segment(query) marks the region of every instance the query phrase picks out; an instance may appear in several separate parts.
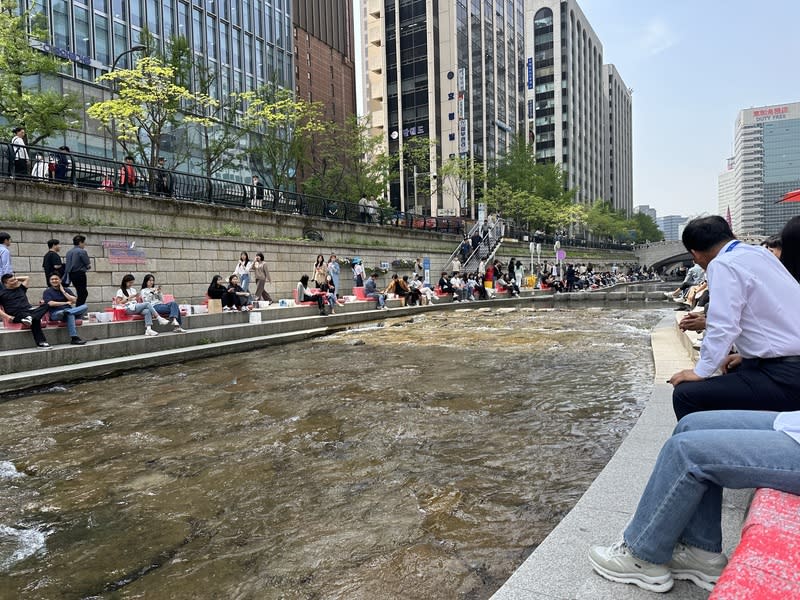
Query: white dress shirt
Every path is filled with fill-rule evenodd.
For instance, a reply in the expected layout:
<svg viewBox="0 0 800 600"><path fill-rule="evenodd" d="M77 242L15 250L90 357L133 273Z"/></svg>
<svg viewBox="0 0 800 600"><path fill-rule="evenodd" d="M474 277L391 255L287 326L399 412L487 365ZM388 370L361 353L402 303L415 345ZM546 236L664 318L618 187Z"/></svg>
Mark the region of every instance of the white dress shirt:
<svg viewBox="0 0 800 600"><path fill-rule="evenodd" d="M745 244L734 240L725 245L708 265L707 275L710 297L707 313L707 327L695 373L704 378L710 377L720 366L734 344L743 358L768 358L800 355L800 285L766 248Z"/></svg>

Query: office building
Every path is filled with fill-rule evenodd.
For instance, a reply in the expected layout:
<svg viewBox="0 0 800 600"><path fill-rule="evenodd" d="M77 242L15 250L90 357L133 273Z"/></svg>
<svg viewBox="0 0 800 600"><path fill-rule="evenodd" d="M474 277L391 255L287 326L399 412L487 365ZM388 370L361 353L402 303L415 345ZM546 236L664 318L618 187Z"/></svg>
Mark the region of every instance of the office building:
<svg viewBox="0 0 800 600"><path fill-rule="evenodd" d="M610 201L615 208L624 210L629 216L632 206L632 105L630 92L613 66L603 64L602 44L575 0L534 0L526 3L527 106L526 117L529 142L534 145L537 161L560 163L565 172L567 187L576 189L576 201L588 205L599 199Z"/></svg>
<svg viewBox="0 0 800 600"><path fill-rule="evenodd" d="M210 91L215 98L228 98L231 93L251 90L272 81L284 87L294 88L292 7L290 0L159 0L99 0L92 3L76 0L34 0L32 11L46 14L50 35L45 50L70 61L57 81L41 81L41 85L78 95L83 106L110 97L107 84L95 84L96 77L109 71L116 58L121 57L117 66L123 68L132 64L133 56L122 54L141 43L143 30L147 29L162 50L171 38L186 37L194 54L194 61L208 66L217 76ZM107 133L100 130L82 114L78 127L60 139L47 141L51 145L69 144L73 151L112 156L112 143Z"/></svg>
<svg viewBox="0 0 800 600"><path fill-rule="evenodd" d="M632 109L632 92L626 86L614 65L606 63L603 67L603 78L605 87L608 111L606 147L606 178L604 200L610 202L612 206L630 216L633 204Z"/></svg>
<svg viewBox="0 0 800 600"><path fill-rule="evenodd" d="M429 2L425 0L362 0L362 17L364 25L365 109L372 119L373 133L381 135L389 153L401 156L399 178L390 184L389 199L396 208L436 215L466 214L475 195L468 181L458 193L454 193L435 179L443 163L452 158L462 157L485 163L506 151L515 137L521 133L524 104L524 36L525 14L522 0L453 0L446 2ZM429 140L435 140L425 160L416 166L408 151L415 146L424 148Z"/></svg>
<svg viewBox="0 0 800 600"><path fill-rule="evenodd" d="M652 208L648 205L640 205L633 207L633 214L640 213L644 214L648 216L655 222L657 221L657 213L656 209Z"/></svg>
<svg viewBox="0 0 800 600"><path fill-rule="evenodd" d="M356 114L356 94L355 81L353 0L293 0L295 65L294 69L297 99L321 103L323 120L344 124L346 120ZM309 170L302 166L298 169L295 183L299 189L310 174ZM313 150L309 158L312 164L315 160Z"/></svg>
<svg viewBox="0 0 800 600"><path fill-rule="evenodd" d="M800 188L800 102L745 109L739 112L735 125L734 154L730 161L732 168L732 176L727 172L720 176L719 186L720 190L719 207L722 212L723 197L729 198L733 228L737 235L748 236L764 236L778 233L789 218L800 214L800 203L775 204L787 192Z"/></svg>
<svg viewBox="0 0 800 600"><path fill-rule="evenodd" d="M680 239L684 224L688 221L687 217L676 215L668 215L666 216L657 218L657 224L659 229L663 232L665 241L679 241Z"/></svg>
<svg viewBox="0 0 800 600"><path fill-rule="evenodd" d="M735 188L735 182L734 159L729 157L726 162L726 168L718 177L718 214L726 218L730 215L731 221L731 226L733 226L733 222L741 222L741 216L740 212L734 220L734 214L736 207L734 206Z"/></svg>

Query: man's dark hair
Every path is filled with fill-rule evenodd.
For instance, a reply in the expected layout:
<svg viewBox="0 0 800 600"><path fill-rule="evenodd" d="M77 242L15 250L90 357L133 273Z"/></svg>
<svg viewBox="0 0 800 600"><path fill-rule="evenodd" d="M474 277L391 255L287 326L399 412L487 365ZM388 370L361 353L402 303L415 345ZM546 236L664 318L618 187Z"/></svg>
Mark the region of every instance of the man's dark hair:
<svg viewBox="0 0 800 600"><path fill-rule="evenodd" d="M51 249L55 246L61 243L60 242L58 239L49 239L47 243L49 249Z"/></svg>
<svg viewBox="0 0 800 600"><path fill-rule="evenodd" d="M0 232L0 244L4 243L6 240L10 240L12 236L8 233L3 231L4 232Z"/></svg>
<svg viewBox="0 0 800 600"><path fill-rule="evenodd" d="M800 281L800 217L796 216L788 220L781 233L782 247L780 260L783 265L796 280Z"/></svg>
<svg viewBox="0 0 800 600"><path fill-rule="evenodd" d="M709 250L719 244L734 239L735 237L730 227L725 219L720 216L709 216L694 219L689 222L684 229L682 236L682 241L687 250L692 251L704 252Z"/></svg>
<svg viewBox="0 0 800 600"><path fill-rule="evenodd" d="M778 249L782 248L782 240L780 235L773 235L763 240L760 245L769 249L779 248Z"/></svg>
<svg viewBox="0 0 800 600"><path fill-rule="evenodd" d="M77 246L81 243L86 241L86 237L82 235L75 235L73 239L73 243L76 247Z"/></svg>
<svg viewBox="0 0 800 600"><path fill-rule="evenodd" d="M14 275L13 273L6 273L5 275L4 273L0 279L0 282L4 283L11 278L15 276Z"/></svg>

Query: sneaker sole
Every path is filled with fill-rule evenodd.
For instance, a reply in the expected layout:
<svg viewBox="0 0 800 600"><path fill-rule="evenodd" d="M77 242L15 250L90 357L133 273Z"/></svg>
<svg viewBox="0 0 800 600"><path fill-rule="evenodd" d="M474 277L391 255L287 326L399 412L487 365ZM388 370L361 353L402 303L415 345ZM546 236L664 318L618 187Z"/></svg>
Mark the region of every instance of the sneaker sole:
<svg viewBox="0 0 800 600"><path fill-rule="evenodd" d="M673 569L672 574L674 579L690 581L699 587L707 591L713 591L717 580L718 576L711 580L707 577L709 576L699 571L685 570L676 571Z"/></svg>
<svg viewBox="0 0 800 600"><path fill-rule="evenodd" d="M641 578L645 576L625 575L609 571L594 561L590 555L589 559L595 572L606 579L618 583L632 584L648 591L659 593L664 593L670 591L674 584L674 576L670 574L666 575L661 578Z"/></svg>

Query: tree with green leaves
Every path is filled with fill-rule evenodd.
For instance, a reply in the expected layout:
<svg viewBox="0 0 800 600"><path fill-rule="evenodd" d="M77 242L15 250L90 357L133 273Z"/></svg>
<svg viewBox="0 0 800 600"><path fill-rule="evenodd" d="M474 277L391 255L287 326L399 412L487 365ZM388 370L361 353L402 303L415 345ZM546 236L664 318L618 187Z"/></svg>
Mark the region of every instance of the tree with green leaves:
<svg viewBox="0 0 800 600"><path fill-rule="evenodd" d="M176 83L175 68L156 56L146 56L139 59L132 68L115 70L97 77L97 81L108 82L117 90L114 98L92 104L86 111L89 116L100 121L110 131L114 122L118 141L126 153L135 157L139 163L154 167L160 152L164 134L174 131L184 123L211 124L211 119L205 115L183 114L182 103L198 106L213 106L218 102L207 95L192 92L184 86Z"/></svg>
<svg viewBox="0 0 800 600"><path fill-rule="evenodd" d="M321 119L322 110L320 104L297 99L292 91L271 82L256 90L236 94L237 99L243 103L243 115L240 122L250 134L250 144L245 156L256 173L260 175L276 189L289 189L299 168L308 164L310 148L314 134L323 131Z"/></svg>
<svg viewBox="0 0 800 600"><path fill-rule="evenodd" d="M659 229L655 221L649 215L640 212L633 215L630 220L630 229L635 231L635 242L640 243L655 242L663 240L664 236L663 232Z"/></svg>
<svg viewBox="0 0 800 600"><path fill-rule="evenodd" d="M37 75L41 79L58 74L66 62L41 50L42 44L47 41L47 23L45 13L34 13L30 11L18 12L19 3L15 0L0 0L0 100L0 116L10 124L25 126L28 144L35 145L57 134L67 131L77 118L80 101L76 96L26 85L26 79Z"/></svg>
<svg viewBox="0 0 800 600"><path fill-rule="evenodd" d="M322 123L322 131L314 134L309 167L311 175L303 184L303 191L309 194L355 201L363 195L370 196L381 196L385 190L391 162L389 158L382 149L382 137L370 135L370 127L368 119L351 116L342 124L335 122Z"/></svg>
<svg viewBox="0 0 800 600"><path fill-rule="evenodd" d="M589 230L598 237L613 240L624 236L627 231L627 225L625 216L619 211L614 210L610 203L602 200L597 200L587 212L586 219L586 223Z"/></svg>

